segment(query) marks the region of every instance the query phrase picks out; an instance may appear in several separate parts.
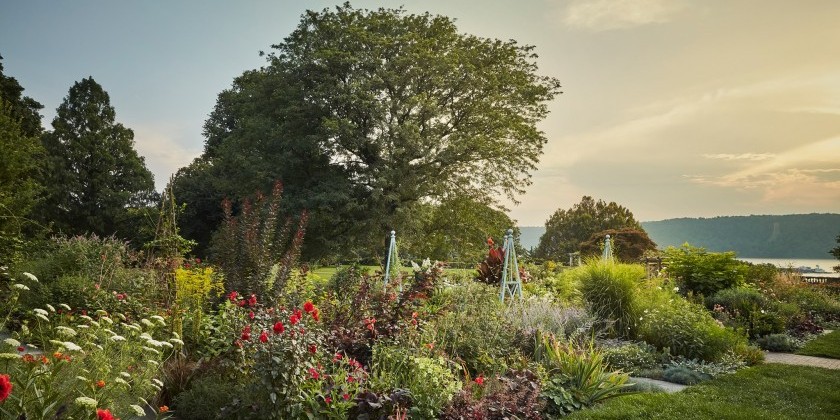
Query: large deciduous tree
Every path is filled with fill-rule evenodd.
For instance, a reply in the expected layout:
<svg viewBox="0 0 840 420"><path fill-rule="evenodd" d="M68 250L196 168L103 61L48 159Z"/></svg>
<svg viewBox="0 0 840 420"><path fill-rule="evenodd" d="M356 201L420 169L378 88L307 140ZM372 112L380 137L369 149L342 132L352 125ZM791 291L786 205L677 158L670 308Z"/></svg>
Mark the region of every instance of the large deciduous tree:
<svg viewBox="0 0 840 420"><path fill-rule="evenodd" d="M179 181L198 183L211 188L204 196L241 196L257 189L267 190L275 178L283 180L289 210L311 209L307 241L324 250L328 241L378 246L383 233L411 218L417 205L442 202L454 196L485 202L487 197L515 196L528 184L546 140L535 124L547 115L547 102L560 92L557 79L538 75L533 47L459 33L452 20L442 16L410 14L401 9L356 10L346 4L331 10L305 12L298 27L267 55L267 66L238 76L231 89L221 92L215 109L205 126L206 146L204 154ZM185 233L195 237L208 234L185 229ZM193 209L197 211L219 213L218 209ZM217 221L222 218L210 215L207 220ZM179 190L178 197L189 197Z"/></svg>
<svg viewBox="0 0 840 420"><path fill-rule="evenodd" d="M53 131L45 133L42 138L49 160L49 170L46 176L47 196L39 214L45 221L53 223L55 228L66 234L92 233L106 235L118 233L120 223L128 217L128 207L146 206L155 196L152 173L146 168L144 160L134 149L134 132L116 121L114 108L110 104L109 94L90 76L75 83L57 110L57 115L52 122Z"/></svg>
<svg viewBox="0 0 840 420"><path fill-rule="evenodd" d="M40 168L37 163L44 155L38 137L42 130L39 111L43 106L31 98L23 96L24 89L14 77L3 74L3 65L0 61L0 265L6 265L14 259L24 247L25 239L39 230L30 218L30 213L40 196L42 189L37 180Z"/></svg>
<svg viewBox="0 0 840 420"><path fill-rule="evenodd" d="M562 260L566 258L568 253L580 251L581 244L589 239L594 234L612 229L621 229L628 228L643 231L641 225L635 220L631 211L624 207L614 202L607 203L602 200L595 201L591 196L584 196L580 203L574 205L569 209L559 209L552 214L545 224L546 231L541 238L535 252L535 256L539 258Z"/></svg>

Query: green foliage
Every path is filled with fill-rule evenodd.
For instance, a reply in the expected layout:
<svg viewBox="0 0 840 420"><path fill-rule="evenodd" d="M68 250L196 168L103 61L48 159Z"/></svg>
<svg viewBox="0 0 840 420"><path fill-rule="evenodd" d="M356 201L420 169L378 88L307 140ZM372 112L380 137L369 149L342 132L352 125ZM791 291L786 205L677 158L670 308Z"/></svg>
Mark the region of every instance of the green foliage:
<svg viewBox="0 0 840 420"><path fill-rule="evenodd" d="M245 391L241 383L220 375L209 375L194 380L186 391L178 394L174 403L174 407L179 419L186 420L206 420L219 418L223 409L238 395L242 395Z"/></svg>
<svg viewBox="0 0 840 420"><path fill-rule="evenodd" d="M737 420L765 419L774 420L826 420L835 418L840 406L840 395L835 391L840 385L840 376L832 370L818 368L777 364L767 364L721 377L673 394L638 394L612 400L595 409L570 415L570 419L652 419L656 420L675 419L697 420L713 418L723 418Z"/></svg>
<svg viewBox="0 0 840 420"><path fill-rule="evenodd" d="M523 301L516 301L510 302L505 311L506 320L517 332L518 346L524 354L533 354L536 347L543 345L539 341L541 336L549 334L561 338L574 339L581 336L586 336L592 333L597 320L590 314L580 307L561 307L548 301L541 299L530 298Z"/></svg>
<svg viewBox="0 0 840 420"><path fill-rule="evenodd" d="M0 94L0 150L4 151L0 155L0 265L7 265L17 261L25 248L27 230L32 230L33 223L29 218L30 213L39 198L42 188L36 180L38 165L37 161L41 158L43 150L37 137L25 135L21 123L17 120L13 107ZM0 85L6 81L0 72Z"/></svg>
<svg viewBox="0 0 840 420"><path fill-rule="evenodd" d="M734 252L712 253L702 248L693 247L687 244L679 248L670 247L664 252L667 260L667 274L677 280L684 289L706 296L710 296L720 290L743 285L747 271L747 264L736 260Z"/></svg>
<svg viewBox="0 0 840 420"><path fill-rule="evenodd" d="M411 415L420 418L435 418L457 391L461 389L461 383L452 372L447 362L441 357L432 357L418 356L410 349L399 346L383 344L374 346L371 368L370 386L373 390L383 392L401 388L407 389L411 393L412 400Z"/></svg>
<svg viewBox="0 0 840 420"><path fill-rule="evenodd" d="M571 275L576 277L584 300L595 314L603 321L607 323L607 328L617 337L631 338L635 336L636 320L639 311L635 295L641 281L645 276L644 268L640 265L616 264L599 260L591 260L584 265L571 270Z"/></svg>
<svg viewBox="0 0 840 420"><path fill-rule="evenodd" d="M646 252L655 251L656 245L644 230L635 228L623 228L619 229L609 229L594 233L586 240L580 244L580 250L581 254L584 258L588 256L598 256L602 255L606 235L610 235L611 247L614 258L621 262L630 263L636 263L640 261Z"/></svg>
<svg viewBox="0 0 840 420"><path fill-rule="evenodd" d="M770 334L763 337L760 337L755 340L755 344L762 349L773 352L791 353L797 350L801 346L795 338L787 334Z"/></svg>
<svg viewBox="0 0 840 420"><path fill-rule="evenodd" d="M637 371L654 369L659 365L660 357L654 347L644 342L628 342L615 347L609 347L603 350L604 359L610 368L623 371L631 374Z"/></svg>
<svg viewBox="0 0 840 420"><path fill-rule="evenodd" d="M564 415L602 402L615 397L622 395L621 391L628 379L628 375L620 372L609 372L607 364L602 353L594 347L594 343L590 341L588 345L578 349L572 342L561 342L546 335L543 339L543 350L541 362L548 368L548 378L543 388L543 394L547 401L547 412L553 414Z"/></svg>
<svg viewBox="0 0 840 420"><path fill-rule="evenodd" d="M401 9L358 10L347 4L331 10L305 12L297 28L268 54L266 67L238 76L231 89L221 92L215 109L205 125L207 141L204 155L192 164L184 181L201 188L203 196L240 198L252 190L266 188L265 179L282 179L288 188L288 207L293 213L307 207L312 213L311 235L304 253L307 259L336 255L351 258L381 254L381 234L412 221L420 210L418 204L428 201L444 202L455 196L479 201L520 192L528 182L546 139L535 125L548 114L547 103L560 93L556 79L538 75L533 47L459 33L452 19L428 14L412 15ZM180 187L177 194L188 203L187 211L205 215L212 221L221 219L213 202L211 207L196 193L185 195ZM215 226L184 227L185 236L199 240L200 230ZM354 247L336 245L335 237L341 237Z"/></svg>
<svg viewBox="0 0 840 420"><path fill-rule="evenodd" d="M254 201L245 200L239 215L233 216L233 203L226 199L223 204L225 220L213 241L213 258L224 274L226 290L249 294L253 293L265 298L279 296L285 287L299 256L308 216L305 212L300 217L296 232L289 238L291 222L287 221L283 226L280 222L280 207L283 188L281 182L276 182L269 198L258 192Z"/></svg>
<svg viewBox="0 0 840 420"><path fill-rule="evenodd" d="M797 353L804 355L840 359L840 331L834 331L828 334L822 335L806 343Z"/></svg>
<svg viewBox="0 0 840 420"><path fill-rule="evenodd" d="M711 376L698 372L694 371L682 366L673 366L666 369L663 374L663 379L666 381L686 385L694 385L707 380L711 379Z"/></svg>
<svg viewBox="0 0 840 420"><path fill-rule="evenodd" d="M738 330L742 330L751 338L755 338L770 334L780 333L785 330L785 320L773 310L776 305L772 305L758 290L748 287L735 287L721 290L707 299L707 306L712 307L714 316L726 325Z"/></svg>
<svg viewBox="0 0 840 420"><path fill-rule="evenodd" d="M836 239L836 241L838 245L830 250L829 253L837 259L840 260L840 235L838 235ZM836 272L840 272L840 265L834 267L834 271Z"/></svg>
<svg viewBox="0 0 840 420"><path fill-rule="evenodd" d="M639 303L639 320L637 326L637 338L642 340L660 349L668 349L674 355L680 355L690 359L699 359L707 361L715 361L731 350L740 345L745 345L745 339L733 331L718 324L704 307L690 302L678 295L676 291L651 280L640 290Z"/></svg>
<svg viewBox="0 0 840 420"><path fill-rule="evenodd" d="M8 107L8 116L13 120L18 122L23 136L30 138L39 136L43 130L41 124L41 116L38 111L44 106L31 98L23 95L24 89L14 77L4 75L2 62L0 62L0 102L5 102Z"/></svg>
<svg viewBox="0 0 840 420"><path fill-rule="evenodd" d="M143 158L138 155L134 148L133 132L115 121L115 112L108 95L98 83L89 77L73 84L67 96L57 110L57 115L52 123L53 131L45 134L42 139L48 158L47 168L43 171L44 177L43 184L47 189L46 199L39 208L38 215L45 224L54 223L56 229L66 234L86 234L131 236L137 221L130 220L127 213L129 207L143 207L157 201L152 173L147 169Z"/></svg>
<svg viewBox="0 0 840 420"><path fill-rule="evenodd" d="M545 224L545 230L534 253L539 258L561 261L566 260L568 253L579 251L582 242L587 241L593 234L611 229L618 229L629 228L641 231L641 226L634 218L632 212L614 202L607 203L602 200L595 201L592 197L584 196L581 201L568 210L559 209L552 214Z"/></svg>
<svg viewBox="0 0 840 420"><path fill-rule="evenodd" d="M516 330L504 315L505 305L499 302L497 287L492 287L479 283L467 283L449 288L444 292L446 301L445 310L426 328L427 334L426 342L433 342L436 348L445 352L448 356L464 365L468 371L474 374L504 373L507 369L508 357L515 352Z"/></svg>

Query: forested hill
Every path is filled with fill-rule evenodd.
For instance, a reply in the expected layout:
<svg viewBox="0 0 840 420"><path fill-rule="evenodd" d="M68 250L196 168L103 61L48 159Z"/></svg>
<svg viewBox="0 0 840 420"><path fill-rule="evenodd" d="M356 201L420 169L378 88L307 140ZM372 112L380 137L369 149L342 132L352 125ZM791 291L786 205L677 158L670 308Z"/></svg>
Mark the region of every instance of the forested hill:
<svg viewBox="0 0 840 420"><path fill-rule="evenodd" d="M831 257L828 251L836 246L836 238L840 232L840 214L801 214L797 215L767 215L735 216L708 218L682 218L640 223L661 250L669 246L679 246L687 242L694 246L700 246L712 251L734 251L741 257L768 258L805 258L826 259Z"/></svg>
<svg viewBox="0 0 840 420"><path fill-rule="evenodd" d="M708 218L682 218L640 223L661 250L669 246L680 246L687 242L694 246L703 247L714 252L735 251L739 257L768 258L801 258L828 259L832 258L828 251L836 246L836 238L840 232L840 214L802 214L798 215L769 215L735 216ZM539 227L520 227L521 234L520 243L526 249L536 247L546 228Z"/></svg>

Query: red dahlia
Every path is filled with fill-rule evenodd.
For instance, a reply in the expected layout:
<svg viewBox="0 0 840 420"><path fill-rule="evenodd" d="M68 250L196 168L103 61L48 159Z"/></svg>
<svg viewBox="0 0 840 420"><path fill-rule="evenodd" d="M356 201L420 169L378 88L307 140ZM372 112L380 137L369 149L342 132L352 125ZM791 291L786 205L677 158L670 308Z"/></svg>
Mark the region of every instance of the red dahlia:
<svg viewBox="0 0 840 420"><path fill-rule="evenodd" d="M13 388L13 384L11 382L9 375L5 374L0 374L0 402L5 401L10 395Z"/></svg>

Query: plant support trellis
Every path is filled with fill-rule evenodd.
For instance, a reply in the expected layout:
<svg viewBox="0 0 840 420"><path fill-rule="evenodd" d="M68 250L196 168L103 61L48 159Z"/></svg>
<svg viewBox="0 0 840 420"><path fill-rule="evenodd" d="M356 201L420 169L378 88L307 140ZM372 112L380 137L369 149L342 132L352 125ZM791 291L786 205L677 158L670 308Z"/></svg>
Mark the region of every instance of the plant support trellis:
<svg viewBox="0 0 840 420"><path fill-rule="evenodd" d="M506 233L503 247L504 259L500 296L500 301L504 302L506 296L508 295L512 298L517 298L522 299L522 293L521 278L514 244L513 229L508 229Z"/></svg>

